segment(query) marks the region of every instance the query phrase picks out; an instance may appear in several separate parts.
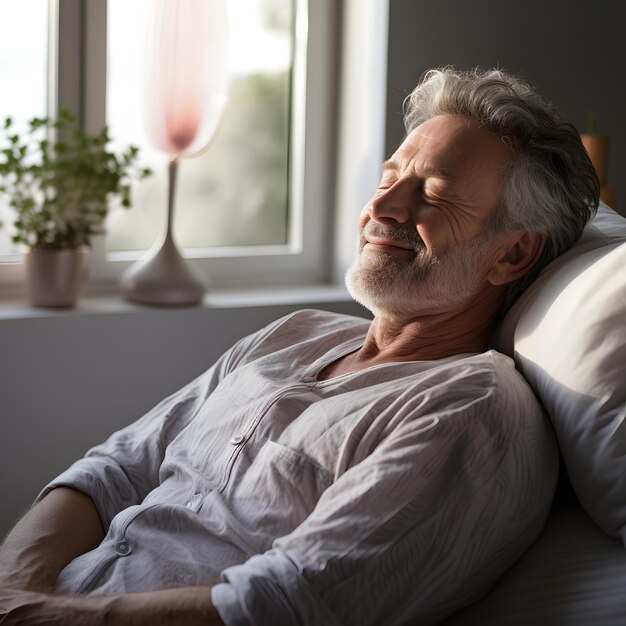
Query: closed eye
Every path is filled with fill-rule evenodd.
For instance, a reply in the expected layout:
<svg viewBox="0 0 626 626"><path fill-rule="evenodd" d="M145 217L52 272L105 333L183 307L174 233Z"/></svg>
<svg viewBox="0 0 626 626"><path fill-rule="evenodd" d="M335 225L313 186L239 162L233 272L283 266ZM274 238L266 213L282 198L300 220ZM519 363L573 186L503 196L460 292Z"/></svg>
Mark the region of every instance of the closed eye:
<svg viewBox="0 0 626 626"><path fill-rule="evenodd" d="M428 182L422 186L420 190L422 199L426 202L432 204L443 203L448 196L448 192L445 186L440 185L433 182Z"/></svg>

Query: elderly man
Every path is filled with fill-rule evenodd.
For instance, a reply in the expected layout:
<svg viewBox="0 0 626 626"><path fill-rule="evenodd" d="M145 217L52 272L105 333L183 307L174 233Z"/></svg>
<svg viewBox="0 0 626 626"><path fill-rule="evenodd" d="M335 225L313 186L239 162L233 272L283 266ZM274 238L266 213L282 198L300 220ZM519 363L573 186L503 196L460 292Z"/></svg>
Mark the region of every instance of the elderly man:
<svg viewBox="0 0 626 626"><path fill-rule="evenodd" d="M500 71L461 73L446 69L429 72L407 101L407 139L384 165L380 187L361 214L359 255L346 277L351 294L374 313L373 322L317 311L299 311L240 341L204 374L137 421L91 451L44 489L36 504L6 539L1 558L2 586L0 603L8 624L369 624L434 623L481 596L539 535L548 512L557 475L557 450L539 405L509 359L488 348L494 322L539 269L575 242L597 205L600 186L574 127L563 122L535 92Z"/></svg>

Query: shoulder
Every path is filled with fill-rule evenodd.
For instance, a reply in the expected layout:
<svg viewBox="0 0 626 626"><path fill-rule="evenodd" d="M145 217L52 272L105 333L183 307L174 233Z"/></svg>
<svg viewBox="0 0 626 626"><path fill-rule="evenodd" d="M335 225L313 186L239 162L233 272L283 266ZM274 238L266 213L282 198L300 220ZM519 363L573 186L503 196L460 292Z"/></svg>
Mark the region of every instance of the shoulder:
<svg viewBox="0 0 626 626"><path fill-rule="evenodd" d="M411 376L419 388L423 388L445 408L453 409L458 406L467 406L477 403L484 407L496 408L512 406L531 408L540 412L540 406L525 379L515 368L514 362L509 357L493 350L482 353L462 355L428 363L425 369L420 366L415 377Z"/></svg>
<svg viewBox="0 0 626 626"><path fill-rule="evenodd" d="M419 444L422 450L427 436L437 463L448 463L448 474L476 487L487 501L494 496L495 490L502 491L501 501L506 503L505 511L513 511L515 519L527 519L531 512L540 518L547 512L554 490L558 468L558 451L552 429L540 403L510 358L495 351L488 352L442 360L426 371L427 380L417 381L406 397L410 408L400 426L389 438L408 443L407 455ZM520 501L526 511L521 514Z"/></svg>
<svg viewBox="0 0 626 626"><path fill-rule="evenodd" d="M314 309L301 309L280 318L251 335L242 339L233 349L233 353L230 360L230 369L238 364L289 348L297 348L304 345L314 343L321 347L329 348L358 336L365 334L370 322L364 318Z"/></svg>
<svg viewBox="0 0 626 626"><path fill-rule="evenodd" d="M467 393L472 390L489 405L496 407L526 407L541 412L541 408L530 387L524 378L517 370L511 358L494 350L490 350L483 353L468 356L450 363L442 372L461 393Z"/></svg>
<svg viewBox="0 0 626 626"><path fill-rule="evenodd" d="M558 453L553 432L543 408L525 379L516 369L512 358L491 350L482 354L470 355L450 364L441 372L446 380L447 407L443 408L439 419L443 431L464 442L463 462L489 477L489 481L503 481L518 488L522 484L532 485L544 511L550 502L558 468Z"/></svg>
<svg viewBox="0 0 626 626"><path fill-rule="evenodd" d="M468 449L490 450L498 456L506 450L520 447L531 447L542 441L541 447L545 449L550 447L551 434L550 427L541 405L522 375L516 369L511 358L494 351L478 354L469 354L430 363L427 369L415 375L409 375L405 383L401 383L405 414L405 427L420 429L423 416L434 420L443 439L455 440L460 437L467 442Z"/></svg>
<svg viewBox="0 0 626 626"><path fill-rule="evenodd" d="M509 357L494 350L490 350L480 355L476 360L479 372L485 379L485 384L489 384L490 394L489 399L493 409L505 411L507 415L522 422L534 422L539 421L542 425L546 423L546 418L542 407L528 383L522 375L516 368L513 360Z"/></svg>
<svg viewBox="0 0 626 626"><path fill-rule="evenodd" d="M292 328L298 328L300 332L306 335L312 332L314 334L324 334L328 332L333 332L358 329L365 330L369 327L371 321L361 317L333 312L319 309L300 309L281 318L276 322L277 326L283 329Z"/></svg>
<svg viewBox="0 0 626 626"><path fill-rule="evenodd" d="M296 343L312 340L327 341L342 341L346 339L366 332L370 322L363 318L314 309L302 309L283 317L266 327L259 338L266 342L271 341L275 350Z"/></svg>

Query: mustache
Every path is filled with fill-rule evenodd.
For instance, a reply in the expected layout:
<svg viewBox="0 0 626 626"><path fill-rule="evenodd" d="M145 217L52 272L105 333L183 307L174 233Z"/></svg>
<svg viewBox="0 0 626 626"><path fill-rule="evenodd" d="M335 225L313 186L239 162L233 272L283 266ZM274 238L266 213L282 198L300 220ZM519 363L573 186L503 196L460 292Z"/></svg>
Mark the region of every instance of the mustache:
<svg viewBox="0 0 626 626"><path fill-rule="evenodd" d="M379 237L394 240L400 242L409 246L417 252L424 249L425 245L423 240L414 228L408 229L400 226L383 224L370 220L365 226L361 234L361 248L366 242L368 237Z"/></svg>

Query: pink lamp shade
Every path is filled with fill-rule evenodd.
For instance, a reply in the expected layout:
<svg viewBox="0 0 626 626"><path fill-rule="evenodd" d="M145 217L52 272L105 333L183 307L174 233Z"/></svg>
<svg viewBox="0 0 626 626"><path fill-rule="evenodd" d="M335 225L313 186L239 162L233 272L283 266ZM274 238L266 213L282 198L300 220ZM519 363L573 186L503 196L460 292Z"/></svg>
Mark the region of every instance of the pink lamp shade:
<svg viewBox="0 0 626 626"><path fill-rule="evenodd" d="M206 288L205 280L196 274L177 249L173 236L173 214L178 162L179 158L197 155L209 147L215 134L226 103L229 80L229 45L226 0L153 0L146 44L146 85L144 97L148 136L155 146L170 155L167 222L163 238L157 241L143 258L129 268L122 277L123 290L128 299L145 304L166 305L194 305L201 302Z"/></svg>
<svg viewBox="0 0 626 626"><path fill-rule="evenodd" d="M230 66L226 0L153 0L152 23L148 29L146 67L145 104L148 136L157 148L167 152L172 159L195 155L207 149L214 136L227 100Z"/></svg>

